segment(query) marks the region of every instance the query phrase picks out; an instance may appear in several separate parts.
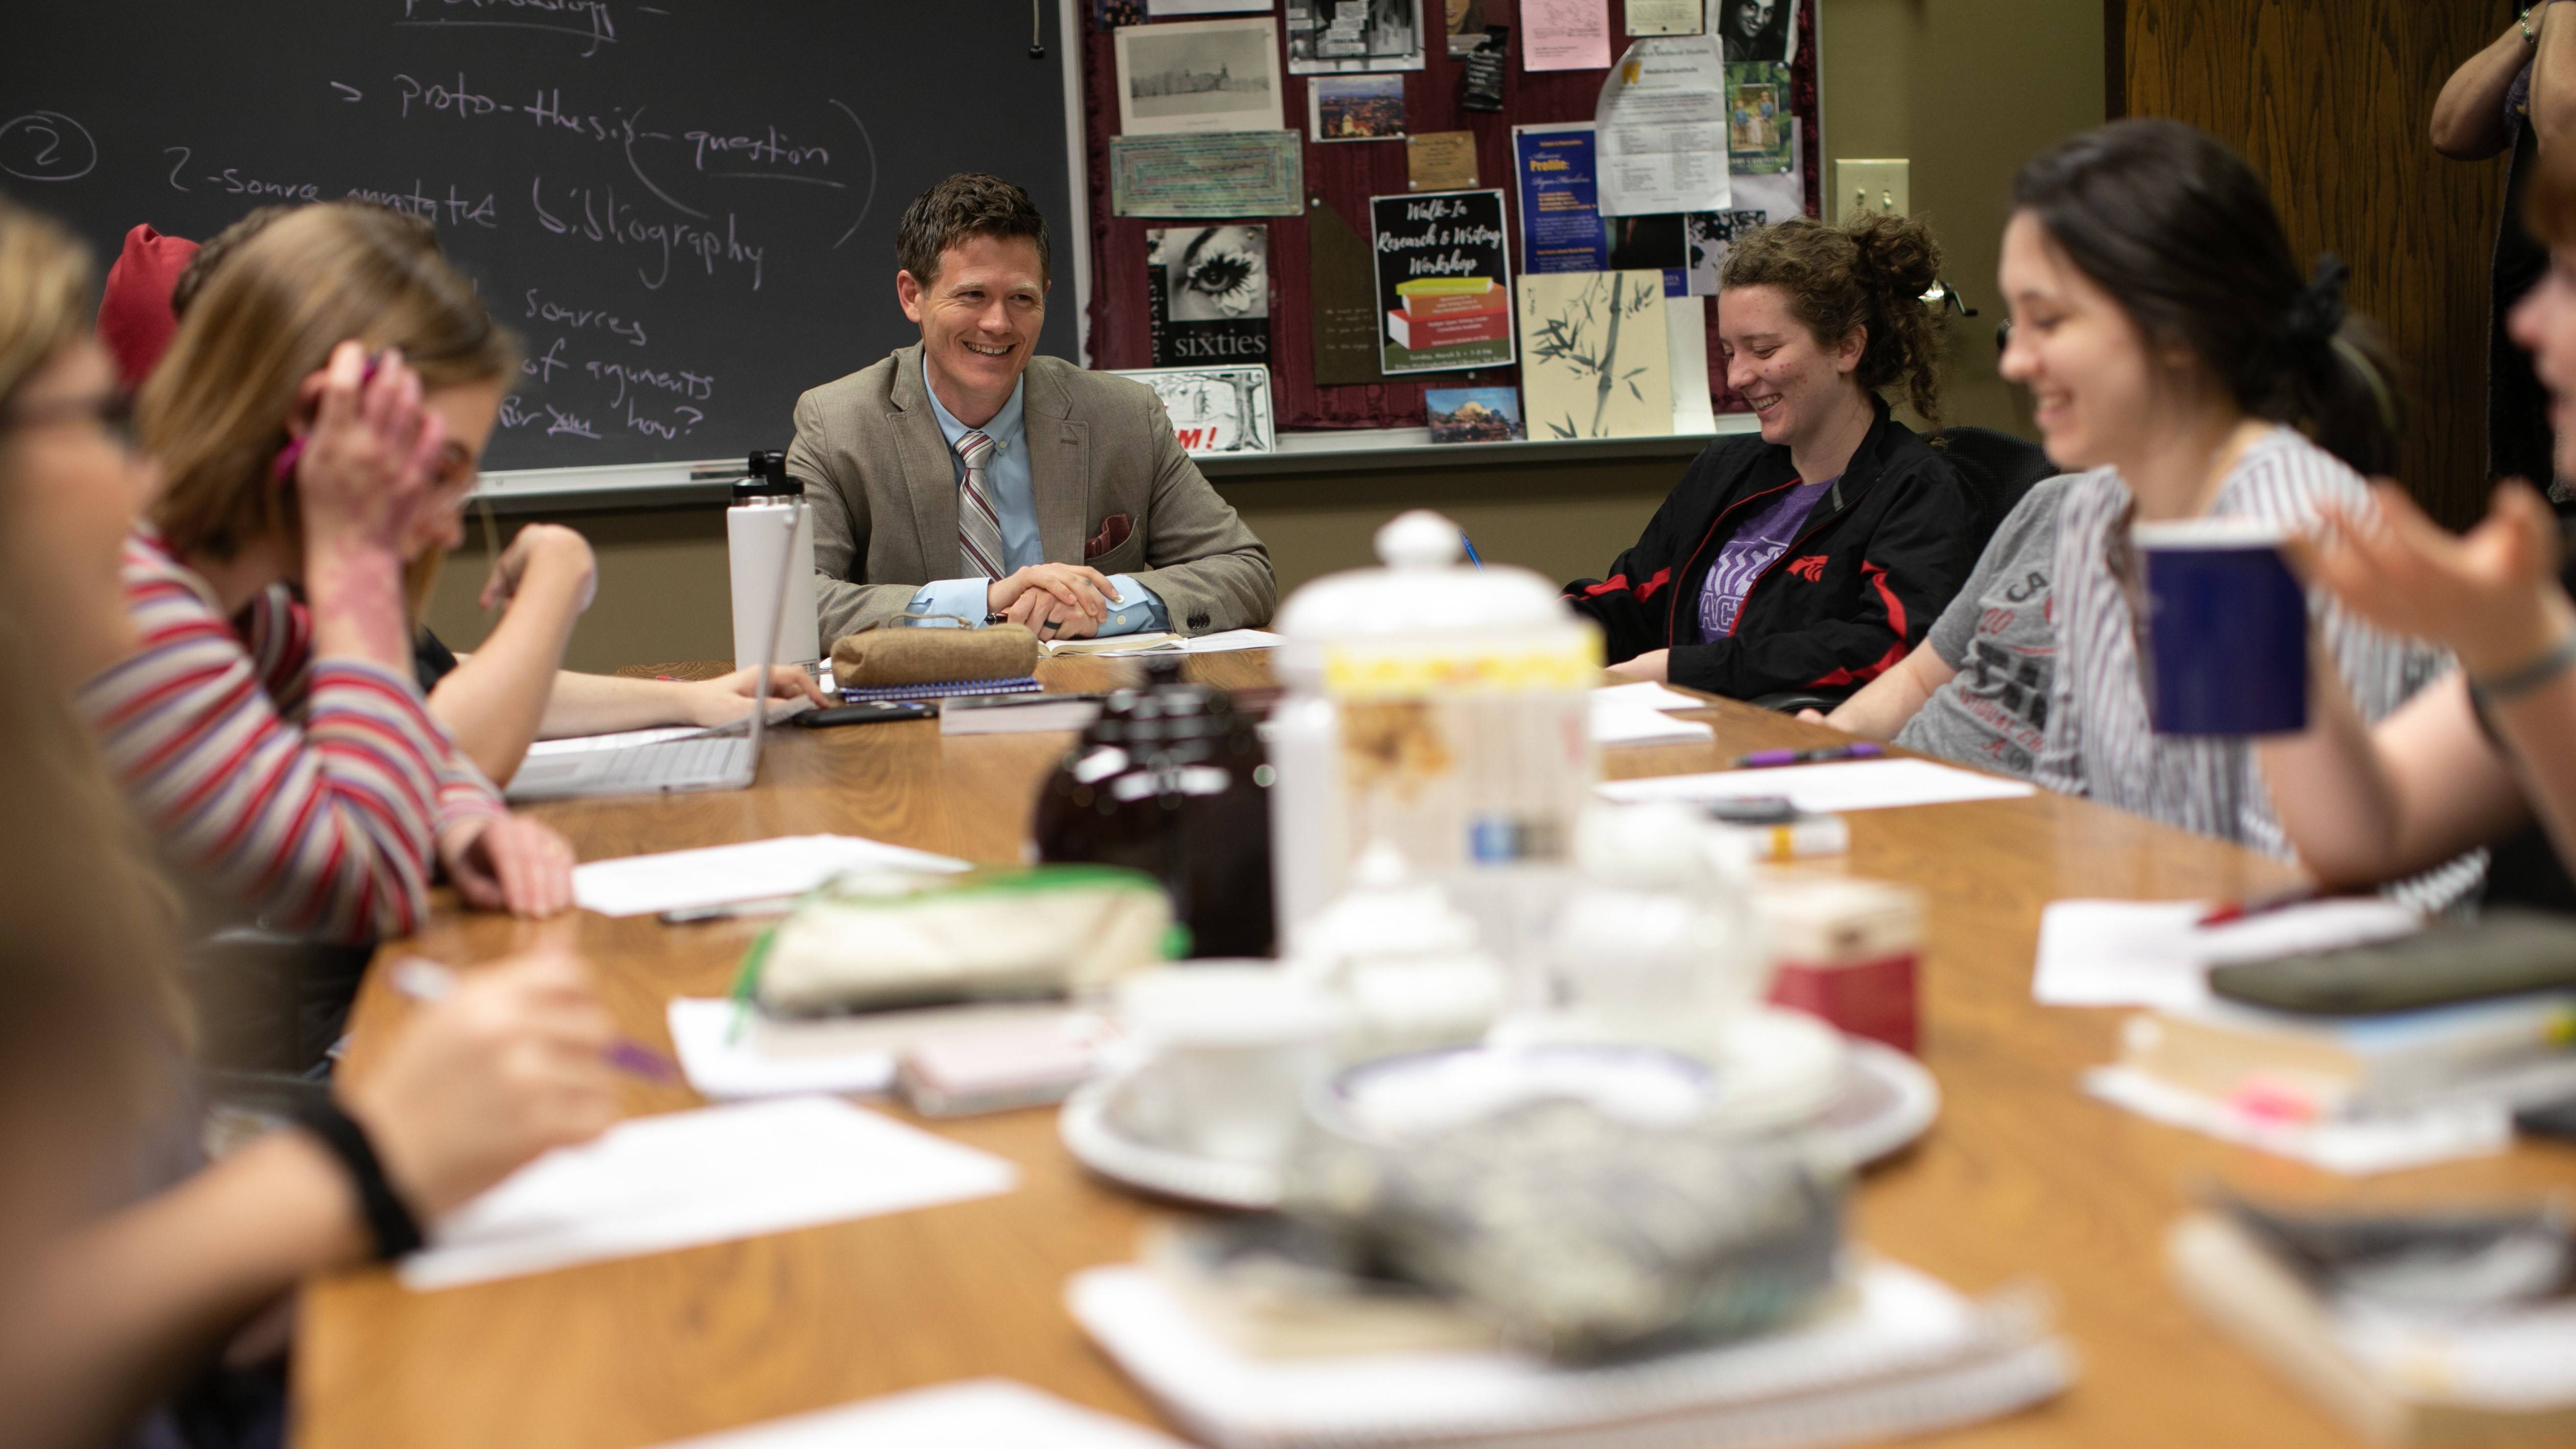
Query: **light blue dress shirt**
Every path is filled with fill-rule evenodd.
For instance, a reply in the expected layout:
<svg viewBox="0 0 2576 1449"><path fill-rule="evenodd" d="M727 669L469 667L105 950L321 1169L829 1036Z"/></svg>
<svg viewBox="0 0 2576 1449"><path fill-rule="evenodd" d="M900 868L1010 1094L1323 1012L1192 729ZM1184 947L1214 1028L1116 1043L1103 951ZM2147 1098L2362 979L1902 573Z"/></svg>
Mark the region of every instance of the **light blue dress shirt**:
<svg viewBox="0 0 2576 1449"><path fill-rule="evenodd" d="M1006 570L1013 571L1045 561L1037 523L1023 409L1024 377L1001 410L980 429L971 429L951 415L927 386L931 407L948 444L953 476L962 489L966 466L955 449L969 431L980 431L996 445L987 462L987 483L998 518ZM1100 637L1169 629L1168 616L1159 597L1124 573L1108 576L1114 593L1109 612L1096 631ZM980 623L987 614L987 579L961 578L935 581L920 588L907 608L911 614L949 614Z"/></svg>

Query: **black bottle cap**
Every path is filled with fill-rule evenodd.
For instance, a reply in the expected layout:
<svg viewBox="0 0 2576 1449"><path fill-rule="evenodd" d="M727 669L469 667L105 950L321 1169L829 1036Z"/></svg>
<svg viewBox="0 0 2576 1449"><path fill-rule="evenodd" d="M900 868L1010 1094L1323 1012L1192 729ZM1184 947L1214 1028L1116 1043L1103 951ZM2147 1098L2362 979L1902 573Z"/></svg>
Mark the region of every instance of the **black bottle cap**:
<svg viewBox="0 0 2576 1449"><path fill-rule="evenodd" d="M732 491L733 500L737 502L766 497L800 497L804 491L802 482L786 473L784 453L778 450L754 451L749 456L746 476L736 482Z"/></svg>

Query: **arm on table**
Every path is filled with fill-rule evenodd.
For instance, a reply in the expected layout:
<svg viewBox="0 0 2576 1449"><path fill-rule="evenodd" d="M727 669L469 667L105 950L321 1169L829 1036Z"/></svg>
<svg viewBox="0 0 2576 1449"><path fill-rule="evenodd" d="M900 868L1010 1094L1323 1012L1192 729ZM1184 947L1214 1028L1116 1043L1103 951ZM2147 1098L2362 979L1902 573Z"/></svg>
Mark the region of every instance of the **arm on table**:
<svg viewBox="0 0 2576 1449"><path fill-rule="evenodd" d="M242 1147L179 1185L53 1240L33 1272L0 1288L0 1401L11 1405L6 1442L44 1449L106 1442L211 1357L225 1337L307 1275L364 1262L374 1245L340 1160L303 1130L287 1130ZM408 1025L373 1069L335 1089L345 1111L362 1126L391 1187L422 1224L452 1210L543 1150L595 1137L616 1116L617 1092L603 1055L614 1034L579 961L552 955L479 971Z"/></svg>
<svg viewBox="0 0 2576 1449"><path fill-rule="evenodd" d="M1160 600L1170 627L1191 635L1266 625L1276 606L1276 582L1267 549L1212 487L1181 448L1152 393L1137 389L1143 403L1133 426L1149 429L1154 439L1154 479L1147 518L1134 520L1135 527L1146 534L1147 568L1133 575L1133 581Z"/></svg>
<svg viewBox="0 0 2576 1449"><path fill-rule="evenodd" d="M506 785L552 714L560 664L573 627L595 593L595 558L585 539L574 530L551 524L532 524L520 530L494 568L481 596L486 610L500 604L506 611L490 635L430 691L430 710L447 729L461 752L492 781Z"/></svg>
<svg viewBox="0 0 2576 1449"><path fill-rule="evenodd" d="M1941 686L1955 677L1956 670L1940 656L1929 638L1896 664L1828 714L1802 710L1800 717L1866 738L1884 741L1892 740Z"/></svg>

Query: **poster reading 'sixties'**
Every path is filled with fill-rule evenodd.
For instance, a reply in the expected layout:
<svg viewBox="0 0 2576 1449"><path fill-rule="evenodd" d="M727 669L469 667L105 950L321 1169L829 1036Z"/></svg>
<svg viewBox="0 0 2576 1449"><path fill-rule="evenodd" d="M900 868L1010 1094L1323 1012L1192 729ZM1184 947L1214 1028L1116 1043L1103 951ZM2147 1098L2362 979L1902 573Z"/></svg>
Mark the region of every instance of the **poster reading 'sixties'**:
<svg viewBox="0 0 2576 1449"><path fill-rule="evenodd" d="M1511 365L1516 355L1510 306L1511 286L1503 193L1496 189L1372 197L1371 236L1382 330L1379 341L1382 371L1388 375Z"/></svg>

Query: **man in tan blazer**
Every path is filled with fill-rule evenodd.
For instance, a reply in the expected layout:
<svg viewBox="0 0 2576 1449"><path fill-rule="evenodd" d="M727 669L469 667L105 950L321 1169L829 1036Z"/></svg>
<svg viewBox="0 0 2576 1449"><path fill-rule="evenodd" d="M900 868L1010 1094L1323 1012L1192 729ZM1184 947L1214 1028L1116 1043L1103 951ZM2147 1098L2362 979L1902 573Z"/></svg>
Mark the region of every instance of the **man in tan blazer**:
<svg viewBox="0 0 2576 1449"><path fill-rule="evenodd" d="M1025 623L1048 638L1167 629L1193 634L1266 624L1276 599L1268 553L1182 452L1160 401L1144 385L1034 354L1050 282L1046 223L1023 190L992 176L952 175L912 202L898 228L896 294L923 341L800 397L787 464L813 505L822 644L909 613Z"/></svg>

